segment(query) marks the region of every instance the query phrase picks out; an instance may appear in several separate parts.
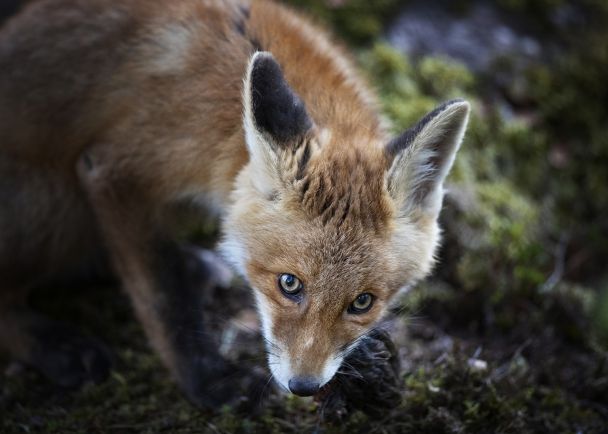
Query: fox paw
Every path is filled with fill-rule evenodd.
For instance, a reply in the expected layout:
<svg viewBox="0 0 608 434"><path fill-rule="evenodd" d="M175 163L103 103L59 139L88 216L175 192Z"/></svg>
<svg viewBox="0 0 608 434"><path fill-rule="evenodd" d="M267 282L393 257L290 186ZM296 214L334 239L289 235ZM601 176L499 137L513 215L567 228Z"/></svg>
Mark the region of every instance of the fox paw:
<svg viewBox="0 0 608 434"><path fill-rule="evenodd" d="M36 344L34 347L29 361L31 365L37 369L50 380L61 387L70 388L76 388L88 383L100 383L108 377L112 366L112 358L110 353L103 344L94 339L85 337L67 327L54 325L48 328L35 331Z"/></svg>

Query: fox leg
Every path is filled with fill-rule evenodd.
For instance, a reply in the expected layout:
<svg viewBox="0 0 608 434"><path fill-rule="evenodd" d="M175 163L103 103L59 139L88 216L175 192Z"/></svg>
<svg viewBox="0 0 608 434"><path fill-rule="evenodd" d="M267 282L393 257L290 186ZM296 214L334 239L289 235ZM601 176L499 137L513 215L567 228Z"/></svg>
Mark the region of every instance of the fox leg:
<svg viewBox="0 0 608 434"><path fill-rule="evenodd" d="M137 317L143 325L147 337L186 395L195 404L202 407L214 407L224 403L232 397L233 392L225 377L233 374L233 369L222 359L205 330L202 311L204 287L216 284L209 278L213 274L190 250L180 246L167 235L154 212L158 207L148 197L149 190L140 190L132 177L123 177L113 169L116 165L103 161L95 161L92 153L83 155L78 164L78 173L98 220L115 270L120 278L124 289L130 297Z"/></svg>

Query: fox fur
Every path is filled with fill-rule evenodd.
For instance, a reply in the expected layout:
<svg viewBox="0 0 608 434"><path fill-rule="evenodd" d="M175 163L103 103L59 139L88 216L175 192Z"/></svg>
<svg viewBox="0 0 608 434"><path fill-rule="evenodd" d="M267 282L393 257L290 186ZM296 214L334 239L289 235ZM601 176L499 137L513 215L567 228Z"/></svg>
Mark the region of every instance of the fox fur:
<svg viewBox="0 0 608 434"><path fill-rule="evenodd" d="M277 382L288 390L291 378L307 377L320 387L333 377L344 358L377 322L398 290L423 278L430 272L439 240L438 218L443 195L443 184L464 134L470 105L459 99L443 104L402 135L391 139L379 113L374 94L361 78L349 56L323 30L287 7L266 0L33 0L0 30L0 348L43 371L60 384L73 385L93 374L82 358L85 351L103 359L105 352L97 344L87 347L79 337L70 350L75 363L56 367L42 355L54 351L42 337L41 330L53 330L73 342L75 334L26 308L27 290L55 276L94 264L109 264L129 296L150 341L187 395L203 407L226 398L211 385L219 374L212 361L218 352L203 338L182 334L186 328L203 329L199 289L191 280L190 254L176 243L165 217L183 202L193 203L219 215L223 231L219 249L253 288L268 349L269 366ZM285 272L298 277L303 286L302 299L296 303L277 288L277 278ZM347 309L360 293L371 293L375 302L369 311L357 315Z"/></svg>

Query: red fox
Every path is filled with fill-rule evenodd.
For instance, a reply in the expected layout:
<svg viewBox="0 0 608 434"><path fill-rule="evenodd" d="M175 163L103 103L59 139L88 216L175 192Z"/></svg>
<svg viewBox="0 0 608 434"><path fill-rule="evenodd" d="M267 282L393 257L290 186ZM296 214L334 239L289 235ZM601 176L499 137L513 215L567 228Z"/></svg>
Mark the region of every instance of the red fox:
<svg viewBox="0 0 608 434"><path fill-rule="evenodd" d="M218 213L222 230L219 250L252 287L268 351L268 365L278 385L298 395L313 395L334 376L344 358L377 322L398 290L425 277L431 270L440 233L437 221L442 202L443 185L464 135L470 105L461 99L444 103L398 137L389 138L373 94L359 76L349 56L320 29L289 8L266 0L34 0L0 29L0 348L66 387L104 378L109 368L108 355L101 345L26 308L28 289L58 275L98 262L109 264L129 297L150 341L187 396L202 407L224 401L226 391L214 385L223 373L215 361L219 353L204 337L199 280L192 279L193 255L175 241L166 216L185 201Z"/></svg>

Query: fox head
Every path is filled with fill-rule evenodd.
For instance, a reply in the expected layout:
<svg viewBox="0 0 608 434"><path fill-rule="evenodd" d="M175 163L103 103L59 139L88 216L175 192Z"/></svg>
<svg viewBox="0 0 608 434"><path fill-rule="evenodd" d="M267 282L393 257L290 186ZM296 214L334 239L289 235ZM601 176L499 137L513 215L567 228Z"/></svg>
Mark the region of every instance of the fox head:
<svg viewBox="0 0 608 434"><path fill-rule="evenodd" d="M219 248L249 282L254 291L267 348L269 368L281 386L299 395L311 395L332 378L347 355L383 315L392 297L403 287L411 285L429 273L439 239L438 217L443 199L443 185L464 134L469 112L469 104L461 100L450 101L436 108L399 137L386 142L363 135L349 138L344 144L344 136L315 123L300 97L290 88L279 66L270 53L258 52L250 60L244 86L244 127L250 160L238 176L232 202L224 222L224 236Z"/></svg>

